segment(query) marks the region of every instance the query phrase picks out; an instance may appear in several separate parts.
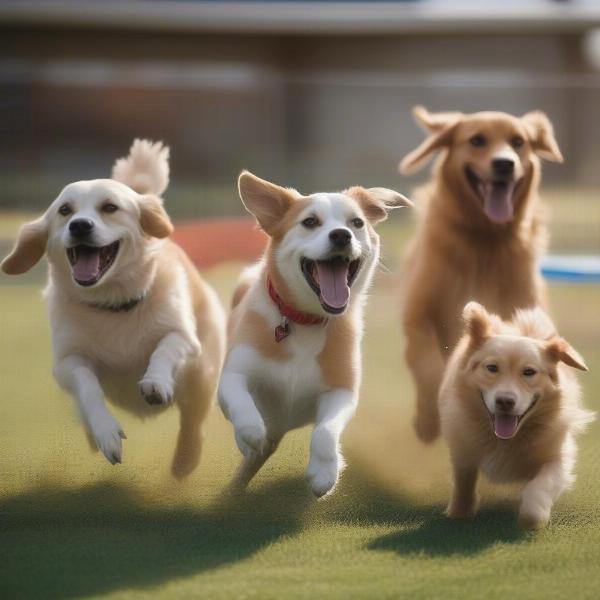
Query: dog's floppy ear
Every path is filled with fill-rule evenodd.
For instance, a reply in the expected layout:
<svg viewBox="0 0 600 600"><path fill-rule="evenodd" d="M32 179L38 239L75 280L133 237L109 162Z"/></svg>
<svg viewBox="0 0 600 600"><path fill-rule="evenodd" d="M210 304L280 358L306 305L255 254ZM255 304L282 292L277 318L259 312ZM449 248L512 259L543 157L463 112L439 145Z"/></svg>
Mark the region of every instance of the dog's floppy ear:
<svg viewBox="0 0 600 600"><path fill-rule="evenodd" d="M531 145L535 153L544 158L554 162L563 163L564 160L555 137L553 126L547 116L542 111L533 111L526 114L521 118L527 130L530 140Z"/></svg>
<svg viewBox="0 0 600 600"><path fill-rule="evenodd" d="M494 321L494 316L489 313L482 305L474 301L470 301L465 306L463 310L462 316L465 326L465 332L469 335L472 347L477 347L484 343L492 334Z"/></svg>
<svg viewBox="0 0 600 600"><path fill-rule="evenodd" d="M1 269L6 273L12 275L21 274L28 271L41 259L45 252L48 238L48 228L45 215L35 220L22 225L19 231L15 245L12 251L1 263Z"/></svg>
<svg viewBox="0 0 600 600"><path fill-rule="evenodd" d="M555 336L546 342L545 347L546 354L552 361L557 362L561 361L571 367L584 371L588 371L588 367L586 365L584 360L581 356L565 339L558 336Z"/></svg>
<svg viewBox="0 0 600 600"><path fill-rule="evenodd" d="M255 216L260 226L267 234L271 235L289 208L296 199L292 191L257 177L248 171L244 171L239 176L238 185L240 197L247 211Z"/></svg>
<svg viewBox="0 0 600 600"><path fill-rule="evenodd" d="M464 115L463 113L456 111L450 111L435 113L430 113L423 105L418 105L413 107L412 113L415 120L425 130L430 133L437 133L447 127L449 123L454 123L461 119Z"/></svg>
<svg viewBox="0 0 600 600"><path fill-rule="evenodd" d="M431 154L451 144L455 126L459 123L462 118L462 113L456 112L448 112L431 114L423 106L416 106L413 110L413 114L417 122L430 132L430 136L425 139L422 144L403 158L399 165L399 169L400 173L406 175L416 170L429 158Z"/></svg>
<svg viewBox="0 0 600 600"><path fill-rule="evenodd" d="M364 188L360 186L355 186L343 192L355 199L359 204L363 212L371 224L374 225L386 219L390 210L401 207L414 207L413 202L401 194L393 190L381 187L369 188Z"/></svg>
<svg viewBox="0 0 600 600"><path fill-rule="evenodd" d="M170 219L163 206L162 200L158 197L150 194L140 196L140 224L143 231L148 235L157 238L166 238L172 233L174 229Z"/></svg>

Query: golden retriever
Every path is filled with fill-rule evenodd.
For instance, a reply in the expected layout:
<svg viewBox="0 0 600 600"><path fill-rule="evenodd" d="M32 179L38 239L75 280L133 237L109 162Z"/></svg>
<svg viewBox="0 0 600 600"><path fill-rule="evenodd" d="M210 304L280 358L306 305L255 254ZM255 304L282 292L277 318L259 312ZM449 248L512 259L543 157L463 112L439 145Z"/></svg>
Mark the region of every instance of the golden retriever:
<svg viewBox="0 0 600 600"><path fill-rule="evenodd" d="M104 403L105 394L115 404L143 418L154 416L175 402L181 413L179 438L172 466L174 476L187 476L199 462L203 422L215 393L225 345L225 316L215 293L202 279L184 252L166 237L174 230L160 198L169 183L168 147L136 139L127 158L115 162L113 178L74 182L66 186L41 217L22 226L12 253L2 263L2 270L9 274L25 273L46 254L49 266L46 294L53 342L55 376L59 384L72 395L93 448L98 448L112 465L122 461L123 429Z"/></svg>
<svg viewBox="0 0 600 600"><path fill-rule="evenodd" d="M464 308L465 333L451 356L441 387L439 400L442 434L449 448L454 477L454 490L447 511L448 516L458 518L472 517L477 509L476 482L481 470L490 480L503 483L518 482L523 483L519 519L522 528L536 529L545 525L549 519L552 506L562 492L573 483L576 454L575 436L594 418L594 413L584 410L580 403L580 388L570 367L587 371L583 359L556 331L550 320L540 308L517 310L511 322L504 322L496 315L489 314L479 303L471 302Z"/></svg>
<svg viewBox="0 0 600 600"><path fill-rule="evenodd" d="M432 180L416 192L417 205L421 210L417 231L408 252L403 322L407 342L406 357L416 385L416 412L414 424L418 437L425 442L432 442L439 434L437 396L446 360L459 338L461 309L468 300L477 300L504 318L509 318L515 308L545 305L544 288L538 269L538 260L545 247L547 237L538 198L540 175L540 157L563 162L551 125L544 113L532 112L520 117L498 112L484 112L467 115L455 112L432 114L417 106L413 114L430 134L421 145L402 160L400 167L402 173L410 173L436 152L443 152L433 170Z"/></svg>
<svg viewBox="0 0 600 600"><path fill-rule="evenodd" d="M263 259L243 274L234 296L234 305L229 324L229 348L219 387L219 398L224 414L233 423L236 442L244 458L234 482L235 487L245 486L275 450L286 432L314 422L309 462L306 476L313 493L320 498L333 491L344 463L340 449L340 436L356 410L361 374L360 342L362 335L362 317L367 291L379 258L379 238L374 228L393 207L411 205L410 201L391 189L354 187L340 193L317 193L305 196L243 172L239 180L240 196L247 210L254 215L270 240Z"/></svg>

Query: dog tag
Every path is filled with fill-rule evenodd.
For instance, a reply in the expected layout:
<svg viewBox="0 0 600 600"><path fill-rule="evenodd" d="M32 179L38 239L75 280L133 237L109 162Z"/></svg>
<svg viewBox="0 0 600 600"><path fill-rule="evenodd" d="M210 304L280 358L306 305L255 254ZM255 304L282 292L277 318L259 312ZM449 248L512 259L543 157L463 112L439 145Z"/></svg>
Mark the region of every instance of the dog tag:
<svg viewBox="0 0 600 600"><path fill-rule="evenodd" d="M283 317L281 324L275 328L275 338L276 342L280 342L289 335L290 331L289 321L287 317Z"/></svg>

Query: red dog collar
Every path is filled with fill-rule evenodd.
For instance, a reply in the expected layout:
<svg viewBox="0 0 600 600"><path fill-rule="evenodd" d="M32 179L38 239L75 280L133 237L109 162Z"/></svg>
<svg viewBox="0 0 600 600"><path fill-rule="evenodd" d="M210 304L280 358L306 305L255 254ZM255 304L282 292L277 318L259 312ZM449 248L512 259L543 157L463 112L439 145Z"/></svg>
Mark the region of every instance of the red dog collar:
<svg viewBox="0 0 600 600"><path fill-rule="evenodd" d="M277 306L279 311L283 318L282 323L275 328L275 338L277 343L289 335L289 325L288 320L301 325L317 325L326 322L327 318L299 311L285 304L275 289L270 276L267 276L267 286L270 297Z"/></svg>

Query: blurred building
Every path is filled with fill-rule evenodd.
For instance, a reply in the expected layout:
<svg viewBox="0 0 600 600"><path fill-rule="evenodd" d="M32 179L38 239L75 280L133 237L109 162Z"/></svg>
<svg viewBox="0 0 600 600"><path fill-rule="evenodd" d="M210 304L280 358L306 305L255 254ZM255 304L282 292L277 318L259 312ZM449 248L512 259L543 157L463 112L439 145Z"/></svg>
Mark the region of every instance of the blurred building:
<svg viewBox="0 0 600 600"><path fill-rule="evenodd" d="M19 1L0 0L0 130L2 135L0 207L43 207L66 181L106 175L113 159L125 153L134 136L162 139L172 147L174 184L187 199L197 187L205 191L205 213L216 214L238 210L234 182L241 167L307 191L358 183L398 186L397 161L423 138L409 114L412 106L419 102L434 110L503 110L518 114L539 107L553 119L567 164L546 166L548 182L588 188L600 183L600 70L600 3L593 0L566 1L536 0L470 1L418 0L394 2L223 2L144 0Z"/></svg>

